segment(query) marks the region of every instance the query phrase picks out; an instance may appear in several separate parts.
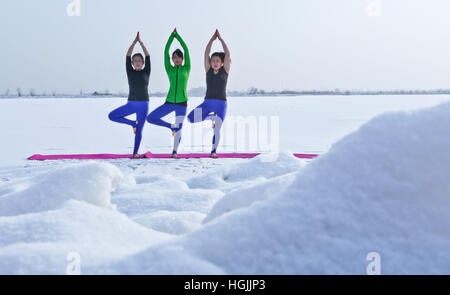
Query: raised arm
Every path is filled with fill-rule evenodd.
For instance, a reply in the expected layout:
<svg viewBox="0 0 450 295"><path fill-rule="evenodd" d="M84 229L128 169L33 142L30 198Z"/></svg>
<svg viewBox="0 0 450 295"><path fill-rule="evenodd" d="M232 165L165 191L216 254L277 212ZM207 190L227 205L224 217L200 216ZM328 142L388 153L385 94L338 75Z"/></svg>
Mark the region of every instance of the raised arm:
<svg viewBox="0 0 450 295"><path fill-rule="evenodd" d="M204 57L204 61L205 71L207 72L210 70L211 66L210 52L211 52L212 45L217 36L218 31L216 30L214 34L211 38L206 47Z"/></svg>
<svg viewBox="0 0 450 295"><path fill-rule="evenodd" d="M138 34L138 41L145 55L145 64L144 71L150 73L151 69L150 55L146 47L140 38L139 31Z"/></svg>
<svg viewBox="0 0 450 295"><path fill-rule="evenodd" d="M128 73L133 70L131 63L131 56L133 52L135 46L139 39L139 31L135 39L132 44L129 48L127 52L126 59L126 67L127 73Z"/></svg>
<svg viewBox="0 0 450 295"><path fill-rule="evenodd" d="M134 48L136 44L140 39L139 32L138 32L136 37L132 44L129 48L127 54L127 56L131 57L132 54L134 50Z"/></svg>
<svg viewBox="0 0 450 295"><path fill-rule="evenodd" d="M164 54L164 59L166 72L169 72L172 67L170 60L170 55L169 51L175 37L175 36L174 32L172 32L166 44Z"/></svg>
<svg viewBox="0 0 450 295"><path fill-rule="evenodd" d="M231 61L229 48L227 46L225 42L222 38L220 34L221 33L216 33L218 34L218 38L222 44L224 51L225 55L224 64L224 68L227 73L229 73L231 65Z"/></svg>
<svg viewBox="0 0 450 295"><path fill-rule="evenodd" d="M191 63L189 50L186 44L176 30L175 33L175 37L180 43L184 51L184 58L185 62L184 66L190 71L191 67Z"/></svg>
<svg viewBox="0 0 450 295"><path fill-rule="evenodd" d="M138 41L140 42L141 49L142 48L145 55L146 56L150 56L150 55L146 47L142 41Z"/></svg>

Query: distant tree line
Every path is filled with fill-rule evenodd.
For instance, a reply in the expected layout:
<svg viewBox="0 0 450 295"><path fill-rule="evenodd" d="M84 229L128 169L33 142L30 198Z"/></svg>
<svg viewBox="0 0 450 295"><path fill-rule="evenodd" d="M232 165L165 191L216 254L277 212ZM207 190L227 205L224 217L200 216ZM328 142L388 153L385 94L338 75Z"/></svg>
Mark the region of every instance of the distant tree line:
<svg viewBox="0 0 450 295"><path fill-rule="evenodd" d="M294 90L268 91L254 87L252 87L245 91L227 91L227 95L231 97L250 96L280 96L327 95L338 95L342 96L353 95L446 95L450 94L450 89L413 90L406 90L402 89L396 90L342 90L338 89L330 90L304 90L298 91ZM48 95L45 91L39 94L34 89L30 89L26 92L22 91L21 87L17 87L15 93L11 93L10 89L6 89L3 94L0 94L0 97L47 97L51 96L64 97L95 97L99 96L106 97L127 97L127 93L123 92L110 92L107 88L103 91L85 92L81 89L79 94L66 94L53 91ZM198 87L196 88L192 88L188 91L188 95L192 97L202 97L205 95L206 91L205 87ZM155 97L166 97L167 92L154 92L149 95Z"/></svg>

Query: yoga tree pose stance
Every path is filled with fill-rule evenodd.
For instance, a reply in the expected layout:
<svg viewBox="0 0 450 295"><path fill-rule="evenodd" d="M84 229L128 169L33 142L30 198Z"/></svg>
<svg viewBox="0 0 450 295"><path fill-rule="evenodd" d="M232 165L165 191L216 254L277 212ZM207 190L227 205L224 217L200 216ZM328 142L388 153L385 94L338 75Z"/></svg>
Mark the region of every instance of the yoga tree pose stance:
<svg viewBox="0 0 450 295"><path fill-rule="evenodd" d="M218 30L216 30L206 47L204 58L204 63L206 74L206 80L207 88L205 97L203 102L190 112L187 117L189 122L194 123L200 122L206 120L212 120L212 125L214 132L212 143L211 158L217 158L216 152L220 139L220 131L227 112L227 106L226 89L228 76L231 64L230 52L226 44L222 38ZM210 56L211 47L213 43L217 38L223 46L224 52L215 52Z"/></svg>
<svg viewBox="0 0 450 295"><path fill-rule="evenodd" d="M149 105L149 101L148 86L151 69L150 56L148 51L140 38L140 33L138 32L136 37L132 44L129 48L126 57L126 69L129 87L129 92L128 101L125 105L121 106L109 113L109 119L116 122L132 126L135 134L135 138L133 154L133 158L140 158L138 152L142 137L143 129L145 123L145 119L148 113ZM144 52L145 56L145 61L141 53L136 53L131 57L135 46L138 41ZM132 114L136 114L136 120L132 120L125 118Z"/></svg>
<svg viewBox="0 0 450 295"><path fill-rule="evenodd" d="M187 87L191 66L189 50L187 46L175 28L168 40L165 49L164 55L165 67L170 83L170 88L165 103L154 110L148 115L147 120L149 123L168 128L170 129L174 138L172 156L174 158L178 158L177 152L181 139L183 122L186 115L188 97L187 96ZM184 57L183 52L179 49L176 49L172 54L172 60L174 64L173 66L170 61L171 57L169 51L172 43L175 38L179 41L184 51ZM161 119L172 112L175 112L175 123L171 124Z"/></svg>

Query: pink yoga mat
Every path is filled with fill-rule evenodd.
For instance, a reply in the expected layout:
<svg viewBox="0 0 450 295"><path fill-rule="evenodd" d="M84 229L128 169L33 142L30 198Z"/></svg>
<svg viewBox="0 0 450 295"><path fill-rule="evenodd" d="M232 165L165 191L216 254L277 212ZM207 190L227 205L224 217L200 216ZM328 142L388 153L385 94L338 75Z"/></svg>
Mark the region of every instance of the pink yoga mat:
<svg viewBox="0 0 450 295"><path fill-rule="evenodd" d="M46 155L36 154L28 158L30 160L53 160L74 159L124 159L129 158L131 159L133 155L131 154L81 154L59 155ZM144 159L144 155L140 155L142 159L143 157Z"/></svg>
<svg viewBox="0 0 450 295"><path fill-rule="evenodd" d="M75 159L132 159L132 154L82 154L60 155L46 155L36 154L28 158L30 160L52 160ZM219 153L216 155L220 158L253 158L261 153ZM148 151L146 154L140 155L141 159L146 158L153 159L157 159L170 158L173 156L170 154L154 154ZM179 158L209 158L211 154L207 153L191 153L187 154L178 154ZM317 154L302 154L294 153L293 155L298 158L307 159L312 159L318 156Z"/></svg>

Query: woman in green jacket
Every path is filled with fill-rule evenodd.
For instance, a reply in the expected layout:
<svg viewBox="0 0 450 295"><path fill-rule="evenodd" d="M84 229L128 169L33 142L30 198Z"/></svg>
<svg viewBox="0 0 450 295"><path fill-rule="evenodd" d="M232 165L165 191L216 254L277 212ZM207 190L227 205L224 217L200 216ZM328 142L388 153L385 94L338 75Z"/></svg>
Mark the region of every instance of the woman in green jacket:
<svg viewBox="0 0 450 295"><path fill-rule="evenodd" d="M178 158L177 151L181 139L182 127L184 119L186 115L188 97L186 89L191 67L189 49L175 28L173 32L170 36L167 42L164 53L165 57L165 67L170 83L170 88L165 103L154 110L147 117L147 121L152 124L168 128L171 130L174 137L174 143L172 155L173 158ZM172 55L173 66L170 61L171 58L169 51L172 43L175 38L179 41L184 51L184 57L183 52L179 49L176 49ZM161 118L175 111L175 123L173 124L167 122L161 119ZM183 66L183 60L185 61Z"/></svg>

